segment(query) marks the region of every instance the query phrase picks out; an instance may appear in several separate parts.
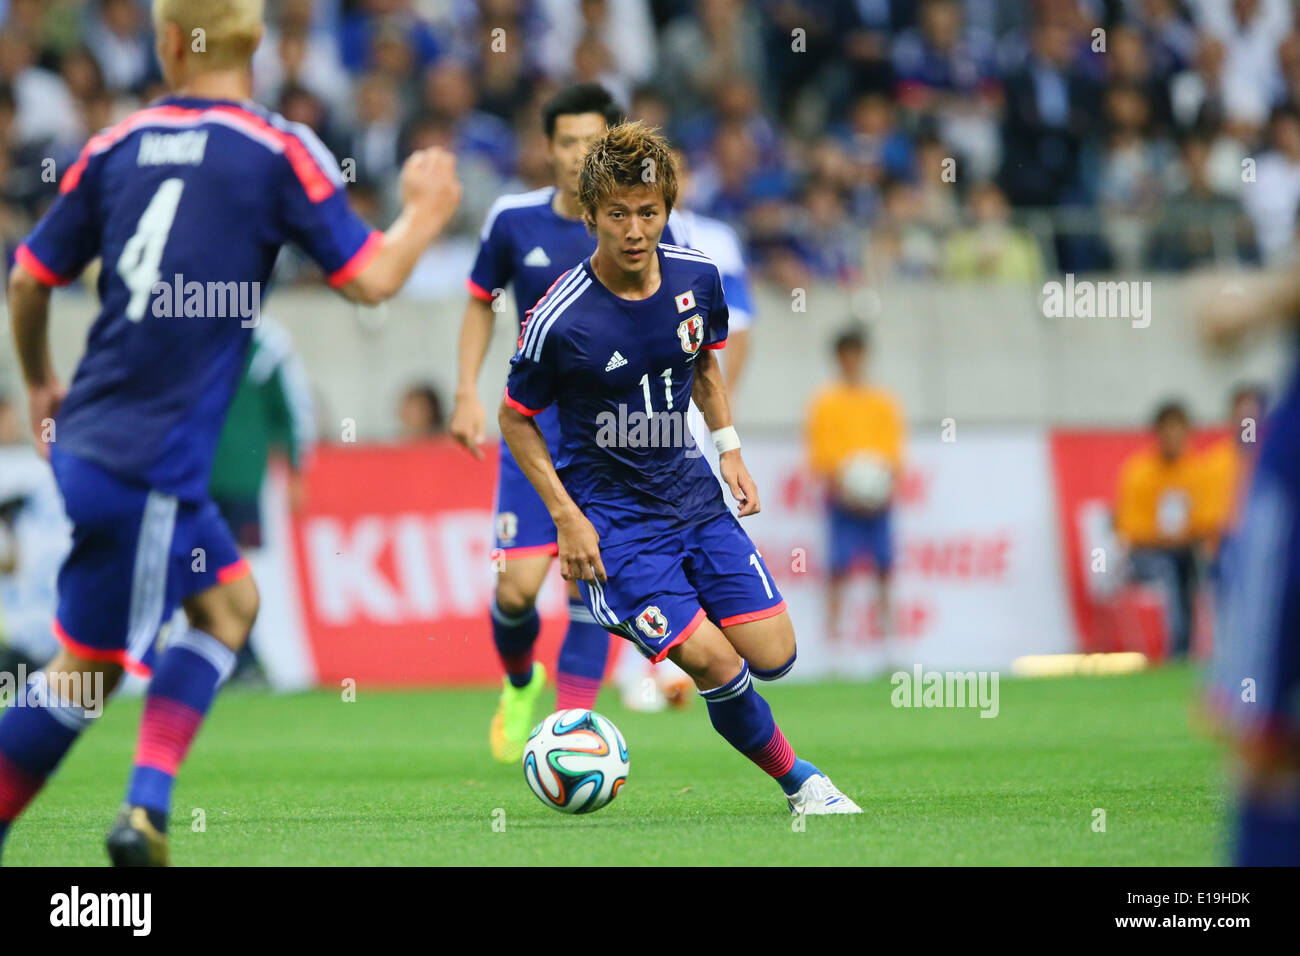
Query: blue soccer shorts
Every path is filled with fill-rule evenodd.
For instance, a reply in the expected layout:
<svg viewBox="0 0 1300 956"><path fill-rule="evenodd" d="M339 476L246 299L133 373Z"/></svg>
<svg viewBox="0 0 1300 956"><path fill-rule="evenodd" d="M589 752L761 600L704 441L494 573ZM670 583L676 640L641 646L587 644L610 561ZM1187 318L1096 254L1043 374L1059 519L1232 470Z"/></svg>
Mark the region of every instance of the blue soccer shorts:
<svg viewBox="0 0 1300 956"><path fill-rule="evenodd" d="M687 640L705 618L723 628L775 616L785 611L785 602L759 552L734 515L725 510L691 524L663 521L661 533L649 534L656 522L642 522L626 536L606 530L601 536L601 557L607 576L605 584L578 582L584 600L599 623L631 641L644 656L656 664L665 658L671 648Z"/></svg>
<svg viewBox="0 0 1300 956"><path fill-rule="evenodd" d="M865 514L831 504L829 509L830 569L832 575L846 574L857 562L868 561L878 573L887 573L893 568L894 558L892 523L892 511L888 509L872 514Z"/></svg>
<svg viewBox="0 0 1300 956"><path fill-rule="evenodd" d="M71 652L85 659L119 662L129 673L149 677L160 630L184 599L217 585L239 579L251 572L246 561L240 556L232 535L213 501L190 502L116 477L90 461L52 447L51 464L73 528L71 549L58 574L58 603L53 629L56 637Z"/></svg>
<svg viewBox="0 0 1300 956"><path fill-rule="evenodd" d="M554 555L558 553L557 532L548 510L510 451L503 439L500 445L499 465L494 506L494 556L499 555L507 560L538 555ZM558 412L552 406L534 418L547 437L553 460L557 452L558 436Z"/></svg>

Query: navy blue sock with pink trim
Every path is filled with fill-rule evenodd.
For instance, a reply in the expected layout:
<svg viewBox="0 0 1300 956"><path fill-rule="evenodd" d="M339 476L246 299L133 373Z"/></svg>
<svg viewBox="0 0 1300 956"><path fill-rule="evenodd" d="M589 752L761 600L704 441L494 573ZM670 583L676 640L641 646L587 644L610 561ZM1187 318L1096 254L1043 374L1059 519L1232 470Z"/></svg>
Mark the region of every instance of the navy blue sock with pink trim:
<svg viewBox="0 0 1300 956"><path fill-rule="evenodd" d="M540 619L534 607L520 615L512 616L501 610L494 599L491 608L493 639L504 670L512 686L519 688L527 686L533 678L534 646L540 630Z"/></svg>
<svg viewBox="0 0 1300 956"><path fill-rule="evenodd" d="M25 688L23 699L8 708L0 719L0 847L13 822L31 801L57 767L91 719L85 709L53 698L46 673L40 672L32 677Z"/></svg>
<svg viewBox="0 0 1300 956"><path fill-rule="evenodd" d="M579 600L569 600L569 625L558 656L556 685L557 695L557 710L594 708L610 651L611 636L605 627L597 622L589 609Z"/></svg>
<svg viewBox="0 0 1300 956"><path fill-rule="evenodd" d="M753 687L748 664L744 664L737 676L721 687L699 692L706 702L710 718L715 730L735 748L776 780L787 794L794 794L810 776L820 772L810 762L798 759L774 719L769 705Z"/></svg>
<svg viewBox="0 0 1300 956"><path fill-rule="evenodd" d="M235 669L236 653L212 635L191 627L169 643L156 664L144 704L133 770L128 787L126 803L153 811L154 825L165 830L173 790L179 770L222 684Z"/></svg>

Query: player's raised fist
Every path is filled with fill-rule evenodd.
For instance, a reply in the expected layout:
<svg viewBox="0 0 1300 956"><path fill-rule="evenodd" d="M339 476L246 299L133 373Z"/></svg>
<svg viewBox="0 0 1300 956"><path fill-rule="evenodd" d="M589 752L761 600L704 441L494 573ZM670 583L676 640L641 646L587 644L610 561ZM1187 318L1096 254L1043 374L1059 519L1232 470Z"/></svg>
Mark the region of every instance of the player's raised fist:
<svg viewBox="0 0 1300 956"><path fill-rule="evenodd" d="M1253 301L1252 289L1238 277L1218 276L1201 281L1196 300L1198 304L1196 314L1198 329L1204 342L1214 348L1226 349L1234 346L1248 328L1252 313L1260 307Z"/></svg>
<svg viewBox="0 0 1300 956"><path fill-rule="evenodd" d="M459 204L461 196L461 186L457 177L455 155L437 147L416 151L404 163L400 180L401 192L404 204L438 216L445 222L449 220Z"/></svg>

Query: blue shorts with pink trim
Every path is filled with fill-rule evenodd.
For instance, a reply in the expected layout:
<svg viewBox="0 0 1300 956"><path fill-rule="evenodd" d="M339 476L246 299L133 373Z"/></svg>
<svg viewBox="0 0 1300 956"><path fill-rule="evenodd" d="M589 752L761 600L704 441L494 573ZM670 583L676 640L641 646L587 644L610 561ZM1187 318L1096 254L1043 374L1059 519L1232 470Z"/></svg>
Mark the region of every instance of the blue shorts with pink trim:
<svg viewBox="0 0 1300 956"><path fill-rule="evenodd" d="M557 532L548 510L511 453L506 443L501 441L494 522L494 549L507 559L557 554ZM547 439L552 458L558 453L558 410L553 406L538 414L535 420Z"/></svg>
<svg viewBox="0 0 1300 956"><path fill-rule="evenodd" d="M627 539L609 530L601 531L601 558L607 574L606 583L578 584L584 600L600 624L630 640L645 657L656 663L664 659L672 647L687 640L705 618L722 628L779 615L786 605L759 552L734 515L725 511L692 523L677 523L656 529L654 521L641 522ZM600 531L600 522L589 510L588 515Z"/></svg>
<svg viewBox="0 0 1300 956"><path fill-rule="evenodd" d="M116 661L135 674L149 676L161 626L188 596L247 575L249 568L213 501L187 501L114 476L95 463L53 447L50 461L73 528L72 547L58 575L58 606L53 627L56 638L71 651L87 659Z"/></svg>

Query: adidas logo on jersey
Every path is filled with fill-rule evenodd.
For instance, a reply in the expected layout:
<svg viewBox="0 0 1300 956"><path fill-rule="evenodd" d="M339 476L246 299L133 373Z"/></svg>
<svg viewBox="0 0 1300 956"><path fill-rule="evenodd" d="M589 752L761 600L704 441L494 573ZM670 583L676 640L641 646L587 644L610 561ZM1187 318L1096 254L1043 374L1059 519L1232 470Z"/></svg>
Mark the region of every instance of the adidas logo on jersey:
<svg viewBox="0 0 1300 956"><path fill-rule="evenodd" d="M551 265L551 261L544 250L540 246L536 246L527 254L523 260L523 265L531 267L546 267Z"/></svg>
<svg viewBox="0 0 1300 956"><path fill-rule="evenodd" d="M611 357L605 368L605 372L609 372L628 364L627 360L622 356L620 352L616 350Z"/></svg>

